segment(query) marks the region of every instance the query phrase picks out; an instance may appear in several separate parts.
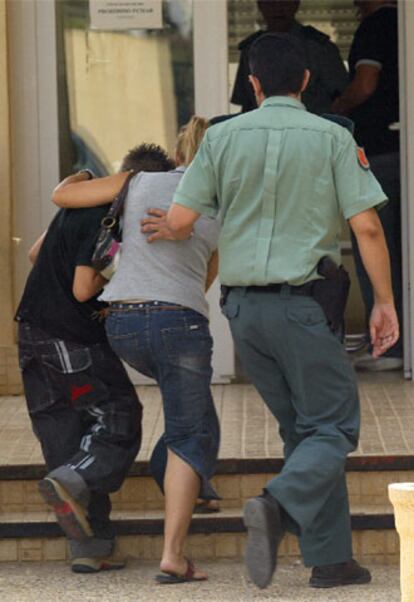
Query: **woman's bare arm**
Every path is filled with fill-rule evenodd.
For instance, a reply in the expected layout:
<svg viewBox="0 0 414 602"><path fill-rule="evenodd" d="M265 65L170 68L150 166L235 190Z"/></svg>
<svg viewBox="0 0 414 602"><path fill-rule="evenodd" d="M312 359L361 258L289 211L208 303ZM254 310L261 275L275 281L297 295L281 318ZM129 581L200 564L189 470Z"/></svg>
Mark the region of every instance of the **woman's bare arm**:
<svg viewBox="0 0 414 602"><path fill-rule="evenodd" d="M84 172L79 172L64 179L54 190L52 197L54 203L63 208L74 208L91 207L106 204L110 204L121 188L128 176L130 172L124 172L117 174L100 178L88 179L88 174Z"/></svg>

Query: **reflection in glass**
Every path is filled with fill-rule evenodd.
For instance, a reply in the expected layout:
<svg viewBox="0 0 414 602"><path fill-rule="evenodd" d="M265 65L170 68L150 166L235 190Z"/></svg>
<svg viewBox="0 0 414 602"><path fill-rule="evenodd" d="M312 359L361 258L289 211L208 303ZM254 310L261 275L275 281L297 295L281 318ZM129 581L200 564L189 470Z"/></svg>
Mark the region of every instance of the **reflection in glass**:
<svg viewBox="0 0 414 602"><path fill-rule="evenodd" d="M189 120L194 111L193 43L192 34L192 0L163 0L163 28L113 31L90 29L89 0L57 0L58 40L61 176L83 167L89 167L100 175L116 171L122 158L130 148L142 142L156 142L172 152L178 128Z"/></svg>

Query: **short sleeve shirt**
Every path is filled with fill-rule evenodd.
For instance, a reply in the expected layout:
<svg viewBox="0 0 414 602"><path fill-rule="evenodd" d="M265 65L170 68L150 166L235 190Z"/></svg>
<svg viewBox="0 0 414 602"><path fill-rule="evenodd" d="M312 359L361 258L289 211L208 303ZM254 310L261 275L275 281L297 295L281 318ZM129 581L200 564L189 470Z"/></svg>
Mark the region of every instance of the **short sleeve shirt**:
<svg viewBox="0 0 414 602"><path fill-rule="evenodd" d="M260 285L284 282L294 285L299 285L318 277L316 267L320 258L327 255L340 264L340 247L341 215L348 219L361 212L384 203L386 196L371 171L360 163L356 144L351 134L344 128L337 124L309 113L298 100L287 97L272 97L265 100L260 108L209 128L194 160L187 170L172 201L211 217L221 213L222 225L219 241L220 279L223 284L235 286Z"/></svg>
<svg viewBox="0 0 414 602"><path fill-rule="evenodd" d="M362 145L370 156L399 150L399 136L398 131L388 129L391 124L399 121L398 45L397 7L385 6L379 9L364 19L357 30L350 50L349 59L350 74L352 79L359 65L366 64L376 66L380 70L377 89L371 97L352 111L350 116L355 123L355 135L358 143Z"/></svg>
<svg viewBox="0 0 414 602"><path fill-rule="evenodd" d="M16 320L29 322L55 337L83 344L90 344L105 341L105 332L103 323L97 319L97 312L105 306L94 298L82 304L76 300L72 292L75 270L77 266L90 266L98 231L102 218L108 210L108 206L84 209L60 209L51 222L35 263L29 275L16 315Z"/></svg>

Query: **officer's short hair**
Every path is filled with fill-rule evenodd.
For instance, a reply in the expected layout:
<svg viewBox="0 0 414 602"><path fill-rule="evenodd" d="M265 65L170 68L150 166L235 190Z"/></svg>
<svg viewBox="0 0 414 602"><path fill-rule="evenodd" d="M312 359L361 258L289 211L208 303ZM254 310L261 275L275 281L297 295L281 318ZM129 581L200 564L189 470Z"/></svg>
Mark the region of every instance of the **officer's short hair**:
<svg viewBox="0 0 414 602"><path fill-rule="evenodd" d="M253 43L249 51L249 59L250 71L259 81L266 97L277 95L296 94L300 92L304 76L304 72L307 66L305 53L301 43L296 37L285 33L269 33L261 36Z"/></svg>
<svg viewBox="0 0 414 602"><path fill-rule="evenodd" d="M119 171L122 172L132 170L136 172L144 171L151 172L162 172L174 169L175 165L163 148L158 145L144 143L131 149L123 159Z"/></svg>

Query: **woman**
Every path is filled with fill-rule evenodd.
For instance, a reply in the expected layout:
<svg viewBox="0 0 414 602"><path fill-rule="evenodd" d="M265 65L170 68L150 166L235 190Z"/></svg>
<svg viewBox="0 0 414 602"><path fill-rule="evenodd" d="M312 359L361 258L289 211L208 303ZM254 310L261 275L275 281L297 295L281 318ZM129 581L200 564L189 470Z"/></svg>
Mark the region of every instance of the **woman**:
<svg viewBox="0 0 414 602"><path fill-rule="evenodd" d="M139 223L153 206L166 211L186 166L190 163L209 123L203 119L194 117L180 133L176 151L178 168L169 172L155 173L142 172L131 179L124 214L122 253L118 269L100 297L110 304L106 327L109 341L116 353L133 368L156 379L162 394L165 419L165 431L152 454L151 465L154 476L165 495L164 547L160 567L163 574L156 577L159 583L207 580L207 575L193 566L184 556L183 549L195 502L199 496L204 499L218 499L209 481L213 473L219 445L219 426L210 390L212 343L208 325L208 308L204 293L217 275L217 243L219 228L217 220L202 217L189 238L183 242L164 241L156 245L148 245L145 235L139 232ZM111 202L128 175L118 174L113 176L75 184L60 184L55 190L53 199L59 206L70 207L90 206Z"/></svg>

